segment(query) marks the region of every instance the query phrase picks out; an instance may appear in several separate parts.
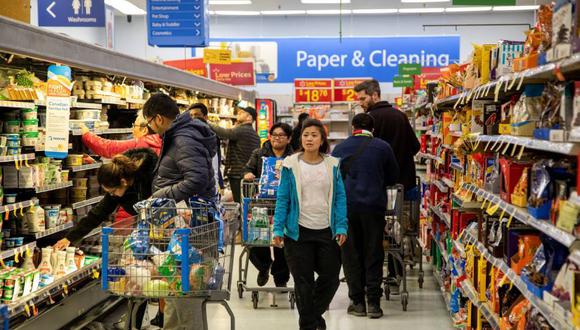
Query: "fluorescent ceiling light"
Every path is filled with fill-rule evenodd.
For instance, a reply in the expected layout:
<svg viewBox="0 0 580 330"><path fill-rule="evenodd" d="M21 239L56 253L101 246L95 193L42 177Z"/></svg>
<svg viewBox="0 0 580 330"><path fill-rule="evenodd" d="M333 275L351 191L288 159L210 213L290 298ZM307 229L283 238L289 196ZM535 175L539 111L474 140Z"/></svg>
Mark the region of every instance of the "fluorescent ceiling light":
<svg viewBox="0 0 580 330"><path fill-rule="evenodd" d="M130 2L126 0L105 0L105 4L112 7L120 12L125 15L131 15L135 16L142 15L146 15L147 13L146 11L138 7Z"/></svg>
<svg viewBox="0 0 580 330"><path fill-rule="evenodd" d="M222 16L259 16L261 12L257 11L237 11L231 10L233 11L215 11L215 15Z"/></svg>
<svg viewBox="0 0 580 330"><path fill-rule="evenodd" d="M440 13L444 12L445 8L401 8L400 10L399 8L399 13L405 14L422 13Z"/></svg>
<svg viewBox="0 0 580 330"><path fill-rule="evenodd" d="M469 12L482 12L489 11L493 10L491 6L484 6L480 7L450 7L445 9L446 12L456 13Z"/></svg>
<svg viewBox="0 0 580 330"><path fill-rule="evenodd" d="M352 12L354 14L388 14L397 13L398 11L398 9L353 9Z"/></svg>
<svg viewBox="0 0 580 330"><path fill-rule="evenodd" d="M252 1L250 0L210 0L209 3L211 5L248 5L252 4Z"/></svg>
<svg viewBox="0 0 580 330"><path fill-rule="evenodd" d="M306 11L304 10L275 10L271 11L261 11L261 14L264 15L280 16L293 15L302 15L306 14Z"/></svg>
<svg viewBox="0 0 580 330"><path fill-rule="evenodd" d="M437 3L450 2L450 0L401 0L402 3Z"/></svg>
<svg viewBox="0 0 580 330"><path fill-rule="evenodd" d="M341 9L343 10L337 9L331 9L327 10L308 10L305 12L309 15L332 15L347 14L351 14L352 11L348 9Z"/></svg>
<svg viewBox="0 0 580 330"><path fill-rule="evenodd" d="M495 6L493 7L493 11L526 11L537 10L539 7L539 5L531 5L527 6Z"/></svg>
<svg viewBox="0 0 580 330"><path fill-rule="evenodd" d="M341 4L339 3L345 4L349 4L352 2L349 0L301 0L301 3L304 4Z"/></svg>

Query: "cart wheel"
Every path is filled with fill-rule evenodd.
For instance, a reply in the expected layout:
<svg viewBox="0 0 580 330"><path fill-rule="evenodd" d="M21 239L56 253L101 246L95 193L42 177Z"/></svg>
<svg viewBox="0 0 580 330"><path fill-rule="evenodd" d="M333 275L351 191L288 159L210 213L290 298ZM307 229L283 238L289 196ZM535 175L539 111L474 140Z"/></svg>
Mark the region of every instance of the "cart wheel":
<svg viewBox="0 0 580 330"><path fill-rule="evenodd" d="M243 297L244 287L243 289L243 284L242 282L238 282L237 286L239 298L242 299Z"/></svg>
<svg viewBox="0 0 580 330"><path fill-rule="evenodd" d="M296 301L295 294L294 292L290 292L289 295L290 308L293 310L295 309L295 303Z"/></svg>
<svg viewBox="0 0 580 330"><path fill-rule="evenodd" d="M407 311L408 299L408 293L403 293L401 297L401 302L403 307L403 311Z"/></svg>
<svg viewBox="0 0 580 330"><path fill-rule="evenodd" d="M253 308L256 309L258 308L258 305L259 295L257 291L253 291L252 294L252 298Z"/></svg>
<svg viewBox="0 0 580 330"><path fill-rule="evenodd" d="M424 276L423 272L420 272L418 280L419 288L422 289L423 287L424 280Z"/></svg>
<svg viewBox="0 0 580 330"><path fill-rule="evenodd" d="M388 284L385 284L384 287L384 292L385 298L388 302L390 299L390 289Z"/></svg>

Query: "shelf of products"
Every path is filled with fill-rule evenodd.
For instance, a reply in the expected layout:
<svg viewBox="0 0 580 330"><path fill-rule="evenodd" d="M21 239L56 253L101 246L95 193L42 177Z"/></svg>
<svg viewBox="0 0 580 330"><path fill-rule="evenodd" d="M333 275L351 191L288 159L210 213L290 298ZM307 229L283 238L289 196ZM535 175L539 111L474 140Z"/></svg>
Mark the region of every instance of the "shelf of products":
<svg viewBox="0 0 580 330"><path fill-rule="evenodd" d="M493 136L485 135L479 135L476 139L480 142L486 142L487 144L484 150L487 150L489 146L493 149L502 150L502 147L509 145L514 145L535 150L550 152L573 156L580 154L580 143L566 142L554 142L527 137L503 135L497 135Z"/></svg>
<svg viewBox="0 0 580 330"><path fill-rule="evenodd" d="M6 163L24 161L30 160L34 160L35 158L35 154L20 154L20 155L0 156L0 163Z"/></svg>
<svg viewBox="0 0 580 330"><path fill-rule="evenodd" d="M37 239L38 239L50 236L67 230L73 227L74 227L74 223L71 221L72 222L65 223L49 229L38 233L34 233L33 236Z"/></svg>
<svg viewBox="0 0 580 330"><path fill-rule="evenodd" d="M71 166L69 169L73 172L79 172L92 170L100 168L103 164L102 162L96 162L98 163L82 165L78 166Z"/></svg>
<svg viewBox="0 0 580 330"><path fill-rule="evenodd" d="M32 102L26 102L12 101L0 100L0 107L5 108L11 108L22 109L22 108L26 109L30 109L35 107L35 104Z"/></svg>
<svg viewBox="0 0 580 330"><path fill-rule="evenodd" d="M488 304L479 300L477 292L469 279L466 279L461 282L461 286L463 291L466 295L477 307L481 311L483 316L485 317L492 327L494 329L500 329L498 316L493 312Z"/></svg>
<svg viewBox="0 0 580 330"><path fill-rule="evenodd" d="M68 181L68 182L59 183L45 186L35 188L37 194L38 193L42 193L51 191L58 190L74 186L72 181Z"/></svg>
<svg viewBox="0 0 580 330"><path fill-rule="evenodd" d="M75 203L72 204L72 209L74 210L91 205L93 205L99 203L103 198L103 196L99 196L97 197L91 198L84 201L79 202Z"/></svg>
<svg viewBox="0 0 580 330"><path fill-rule="evenodd" d="M442 212L441 208L437 206L431 206L430 208L432 212L438 216L439 218L440 219L445 222L445 224L449 227L451 227L451 220L449 215Z"/></svg>
<svg viewBox="0 0 580 330"><path fill-rule="evenodd" d="M16 255L21 255L27 250L31 250L35 248L36 246L36 242L31 242L21 246L7 249L7 250L0 251L0 260L6 259Z"/></svg>
<svg viewBox="0 0 580 330"><path fill-rule="evenodd" d="M11 212L15 210L18 210L29 207L35 202L31 200L27 200L25 201L19 202L11 204L5 205L0 205L0 214L6 213L7 212Z"/></svg>

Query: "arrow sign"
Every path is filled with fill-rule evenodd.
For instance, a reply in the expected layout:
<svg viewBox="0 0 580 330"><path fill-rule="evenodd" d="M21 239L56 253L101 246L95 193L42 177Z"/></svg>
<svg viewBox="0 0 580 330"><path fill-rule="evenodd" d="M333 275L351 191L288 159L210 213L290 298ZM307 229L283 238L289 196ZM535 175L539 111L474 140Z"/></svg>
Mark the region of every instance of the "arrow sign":
<svg viewBox="0 0 580 330"><path fill-rule="evenodd" d="M105 7L104 0L37 0L37 7L38 25L42 27L105 27Z"/></svg>
<svg viewBox="0 0 580 330"><path fill-rule="evenodd" d="M46 9L47 12L54 18L56 18L56 15L52 12L52 8L56 5L56 2L53 1Z"/></svg>
<svg viewBox="0 0 580 330"><path fill-rule="evenodd" d="M201 47L206 46L209 42L209 32L208 27L209 13L206 5L208 1L194 0L147 0L147 13L148 41L149 45L161 47ZM171 6L157 6L163 2L172 2Z"/></svg>

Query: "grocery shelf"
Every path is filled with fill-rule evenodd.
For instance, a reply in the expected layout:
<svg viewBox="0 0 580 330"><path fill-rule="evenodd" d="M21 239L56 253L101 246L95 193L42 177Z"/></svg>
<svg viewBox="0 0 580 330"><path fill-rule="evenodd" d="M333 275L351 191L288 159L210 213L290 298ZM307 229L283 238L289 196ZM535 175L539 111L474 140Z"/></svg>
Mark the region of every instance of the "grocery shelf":
<svg viewBox="0 0 580 330"><path fill-rule="evenodd" d="M129 79L133 79L190 90L194 89L205 94L237 100L243 99L252 103L255 98L255 92L246 90L191 74L185 71L158 64L148 60L124 54L89 43L83 42L65 35L3 17L0 20L0 50L47 61L59 63L77 68L126 77Z"/></svg>
<svg viewBox="0 0 580 330"><path fill-rule="evenodd" d="M21 255L22 253L28 249L31 250L35 248L36 247L36 243L35 241L23 245L19 247L11 248L6 250L0 251L0 260L9 258L17 254Z"/></svg>
<svg viewBox="0 0 580 330"><path fill-rule="evenodd" d="M189 106L190 104L190 102L186 100L176 99L175 100L175 101L178 105Z"/></svg>
<svg viewBox="0 0 580 330"><path fill-rule="evenodd" d="M34 109L35 107L35 103L33 102L11 101L9 100L0 100L0 108L8 108L29 109Z"/></svg>
<svg viewBox="0 0 580 330"><path fill-rule="evenodd" d="M72 204L72 208L73 210L77 209L91 205L98 203L105 197L103 196L100 196L92 198L79 202L75 203Z"/></svg>
<svg viewBox="0 0 580 330"><path fill-rule="evenodd" d="M497 314L495 314L487 302L483 302L479 300L478 294L470 279L466 279L461 282L461 287L464 293L481 312L484 317L486 318L490 325L494 329L499 329L499 318Z"/></svg>
<svg viewBox="0 0 580 330"><path fill-rule="evenodd" d="M77 101L73 102L72 101L71 108L93 109L96 110L102 110L102 105L98 103L79 102L75 102Z"/></svg>
<svg viewBox="0 0 580 330"><path fill-rule="evenodd" d="M34 160L35 158L35 154L22 154L18 155L0 156L0 163L6 163L20 161L30 160Z"/></svg>
<svg viewBox="0 0 580 330"><path fill-rule="evenodd" d="M147 100L143 99L136 99L128 98L123 100L127 103L136 104L145 104Z"/></svg>
<svg viewBox="0 0 580 330"><path fill-rule="evenodd" d="M458 251L462 258L464 258L466 255L464 246L459 242L459 239L461 239L461 237L459 237L458 240L452 240L453 244L453 247Z"/></svg>
<svg viewBox="0 0 580 330"><path fill-rule="evenodd" d="M100 168L103 164L102 162L97 162L97 163L81 165L77 166L70 166L69 169L73 172L78 172L92 170Z"/></svg>
<svg viewBox="0 0 580 330"><path fill-rule="evenodd" d="M66 188L71 187L73 184L72 180L67 182L54 184L36 188L36 193L40 193L52 191Z"/></svg>
<svg viewBox="0 0 580 330"><path fill-rule="evenodd" d="M441 219L441 220L445 222L448 228L451 228L451 216L445 213L437 206L430 206L430 210Z"/></svg>
<svg viewBox="0 0 580 330"><path fill-rule="evenodd" d="M580 143L566 142L554 142L526 137L503 135L478 135L477 140L481 142L488 142L488 146L494 146L499 143L501 145L506 144L511 144L527 148L536 150L562 154L566 155L575 156L580 153Z"/></svg>
<svg viewBox="0 0 580 330"><path fill-rule="evenodd" d="M464 167L457 163L451 163L450 166L453 169L460 171L462 173L466 172L465 171Z"/></svg>
<svg viewBox="0 0 580 330"><path fill-rule="evenodd" d="M433 154L419 152L419 153L416 154L417 157L422 158L429 159L437 161L435 162L443 163L443 159L439 157L432 155Z"/></svg>
<svg viewBox="0 0 580 330"><path fill-rule="evenodd" d="M55 227L46 230L42 232L35 233L32 235L36 238L34 239L39 239L45 237L56 234L74 227L74 223L71 221Z"/></svg>
<svg viewBox="0 0 580 330"><path fill-rule="evenodd" d="M132 128L114 128L110 129L107 129L101 132L97 132L97 134L132 134L133 130Z"/></svg>
<svg viewBox="0 0 580 330"><path fill-rule="evenodd" d="M467 242L474 245L479 251L483 257L495 267L501 270L518 289L526 299L530 301L532 305L534 305L555 329L574 329L573 325L566 320L559 319L548 304L528 290L526 283L505 263L503 259L496 258L492 256L482 243L477 241L468 231L464 231L464 236Z"/></svg>
<svg viewBox="0 0 580 330"><path fill-rule="evenodd" d="M0 214L29 207L33 205L35 203L31 200L25 200L27 201L23 201L11 204L4 205L0 205Z"/></svg>
<svg viewBox="0 0 580 330"><path fill-rule="evenodd" d="M463 188L471 191L480 197L488 201L495 205L499 204L500 208L505 211L507 215L512 216L523 223L529 225L553 238L566 247L570 248L576 240L575 236L556 227L546 220L539 220L530 215L526 209L515 206L504 201L499 196L477 187L471 184L464 184Z"/></svg>
<svg viewBox="0 0 580 330"><path fill-rule="evenodd" d="M448 188L450 188L441 180L433 180L432 183L433 184L438 188L441 192L446 193L448 192Z"/></svg>
<svg viewBox="0 0 580 330"><path fill-rule="evenodd" d="M470 209L473 208L479 208L481 205L482 204L476 201L471 201L467 202L463 200L460 196L455 193L452 194L452 199L459 207L464 208Z"/></svg>
<svg viewBox="0 0 580 330"><path fill-rule="evenodd" d="M442 146L443 148L451 150L453 147L451 145L447 144L441 144L441 148Z"/></svg>
<svg viewBox="0 0 580 330"><path fill-rule="evenodd" d="M446 292L439 272L434 268L433 269L433 275L437 282L443 298L445 303L445 305L449 313L451 313L450 306L450 293Z"/></svg>
<svg viewBox="0 0 580 330"><path fill-rule="evenodd" d="M448 186L448 187L453 188L454 186L454 182L450 179L444 177L440 180Z"/></svg>

